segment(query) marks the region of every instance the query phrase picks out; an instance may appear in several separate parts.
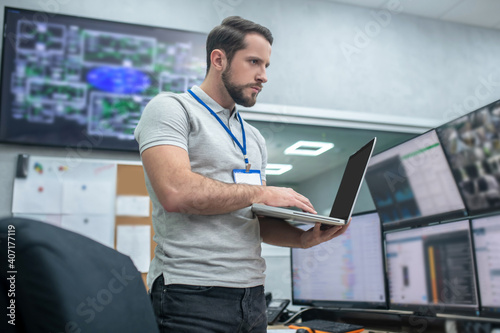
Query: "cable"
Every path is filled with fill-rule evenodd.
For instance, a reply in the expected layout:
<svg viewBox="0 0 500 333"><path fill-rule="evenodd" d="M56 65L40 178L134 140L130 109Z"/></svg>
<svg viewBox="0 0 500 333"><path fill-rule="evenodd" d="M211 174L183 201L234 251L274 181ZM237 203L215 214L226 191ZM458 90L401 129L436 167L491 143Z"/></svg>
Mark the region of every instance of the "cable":
<svg viewBox="0 0 500 333"><path fill-rule="evenodd" d="M292 316L289 318L284 322L282 324L286 326L287 325L295 320L297 316L301 315L303 313L309 310L314 308L306 308L297 312Z"/></svg>

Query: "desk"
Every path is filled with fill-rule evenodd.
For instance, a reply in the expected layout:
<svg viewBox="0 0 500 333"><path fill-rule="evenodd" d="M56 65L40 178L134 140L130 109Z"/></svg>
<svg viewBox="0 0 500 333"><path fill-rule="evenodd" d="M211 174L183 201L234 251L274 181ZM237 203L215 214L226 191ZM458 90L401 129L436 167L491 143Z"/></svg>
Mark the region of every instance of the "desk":
<svg viewBox="0 0 500 333"><path fill-rule="evenodd" d="M295 329L291 329L285 326L276 325L274 326L268 326L267 333L295 333L296 331Z"/></svg>
<svg viewBox="0 0 500 333"><path fill-rule="evenodd" d="M319 319L342 322L353 324L361 325L365 327L364 333L379 332L416 332L420 333L424 332L428 333L459 332L489 332L500 327L500 319L454 316L446 316L428 317L388 310L381 311L373 310L331 309L312 308L301 313L301 318L303 321ZM273 329L273 325L268 327Z"/></svg>
<svg viewBox="0 0 500 333"><path fill-rule="evenodd" d="M267 333L295 333L296 331L295 329L291 329L286 326L280 325L275 325L271 326L268 326L267 331ZM365 333L391 333L393 332L383 331L379 331L368 329L364 329L366 330L362 332Z"/></svg>
<svg viewBox="0 0 500 333"><path fill-rule="evenodd" d="M287 332L286 331L286 330L290 330L294 332L296 331L288 328L288 326L280 325L270 325L272 326L268 326L267 330L269 330L266 332L273 332L274 330L279 331L283 333Z"/></svg>

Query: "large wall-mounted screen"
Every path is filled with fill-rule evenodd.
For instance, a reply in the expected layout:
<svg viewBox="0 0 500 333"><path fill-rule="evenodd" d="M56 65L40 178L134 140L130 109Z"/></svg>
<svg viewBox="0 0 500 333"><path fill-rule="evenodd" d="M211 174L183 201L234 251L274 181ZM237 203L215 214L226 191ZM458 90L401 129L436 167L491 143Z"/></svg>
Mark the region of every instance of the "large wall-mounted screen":
<svg viewBox="0 0 500 333"><path fill-rule="evenodd" d="M169 29L105 21L58 14L51 14L21 9L5 8L2 63L1 94L0 141L12 143L119 150L138 150L133 133L144 107L150 99L161 91L182 92L203 81L206 69L205 50L206 34Z"/></svg>

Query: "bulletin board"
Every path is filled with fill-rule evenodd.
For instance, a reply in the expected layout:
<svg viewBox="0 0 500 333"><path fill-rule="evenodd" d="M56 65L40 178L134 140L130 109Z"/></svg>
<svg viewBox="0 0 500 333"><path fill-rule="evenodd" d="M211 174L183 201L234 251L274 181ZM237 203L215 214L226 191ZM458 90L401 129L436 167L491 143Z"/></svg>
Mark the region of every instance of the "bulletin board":
<svg viewBox="0 0 500 333"><path fill-rule="evenodd" d="M12 212L14 216L27 218L47 223L79 233L103 244L110 247L114 246L114 220L117 164L111 161L99 160L70 160L66 158L29 155L24 155L22 172L16 173L13 189Z"/></svg>
<svg viewBox="0 0 500 333"><path fill-rule="evenodd" d="M117 196L122 195L149 196L145 185L145 181L143 169L141 165L127 165L119 164L117 168L117 181L116 192ZM145 225L151 227L150 259L154 258L154 250L157 244L153 241L154 231L152 225L152 218L151 214L152 210L152 204L150 203L149 217L123 216L115 216L115 230L121 225ZM147 273L142 273L142 277L145 284L146 284ZM116 236L115 238L115 249L116 247Z"/></svg>
<svg viewBox="0 0 500 333"><path fill-rule="evenodd" d="M24 155L22 172L17 173L14 181L13 192L12 212L14 216L27 218L51 224L83 235L130 256L140 272L147 289L146 279L150 261L153 257L156 244L153 240L154 232L152 225L152 205L146 187L142 164L124 164L106 160L84 160L72 161L65 158L28 155Z"/></svg>

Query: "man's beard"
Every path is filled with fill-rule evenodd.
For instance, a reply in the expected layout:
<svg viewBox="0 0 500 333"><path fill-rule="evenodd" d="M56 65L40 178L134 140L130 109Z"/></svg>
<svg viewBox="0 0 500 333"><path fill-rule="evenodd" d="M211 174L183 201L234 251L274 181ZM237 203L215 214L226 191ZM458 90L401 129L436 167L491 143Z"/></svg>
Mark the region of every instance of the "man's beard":
<svg viewBox="0 0 500 333"><path fill-rule="evenodd" d="M245 97L243 90L246 88L254 86L261 86L255 83L243 85L237 85L233 84L230 80L231 72L231 68L230 66L224 70L221 75L222 81L227 91L236 104L241 105L245 107L250 107L256 104L257 93L253 93L250 97Z"/></svg>

